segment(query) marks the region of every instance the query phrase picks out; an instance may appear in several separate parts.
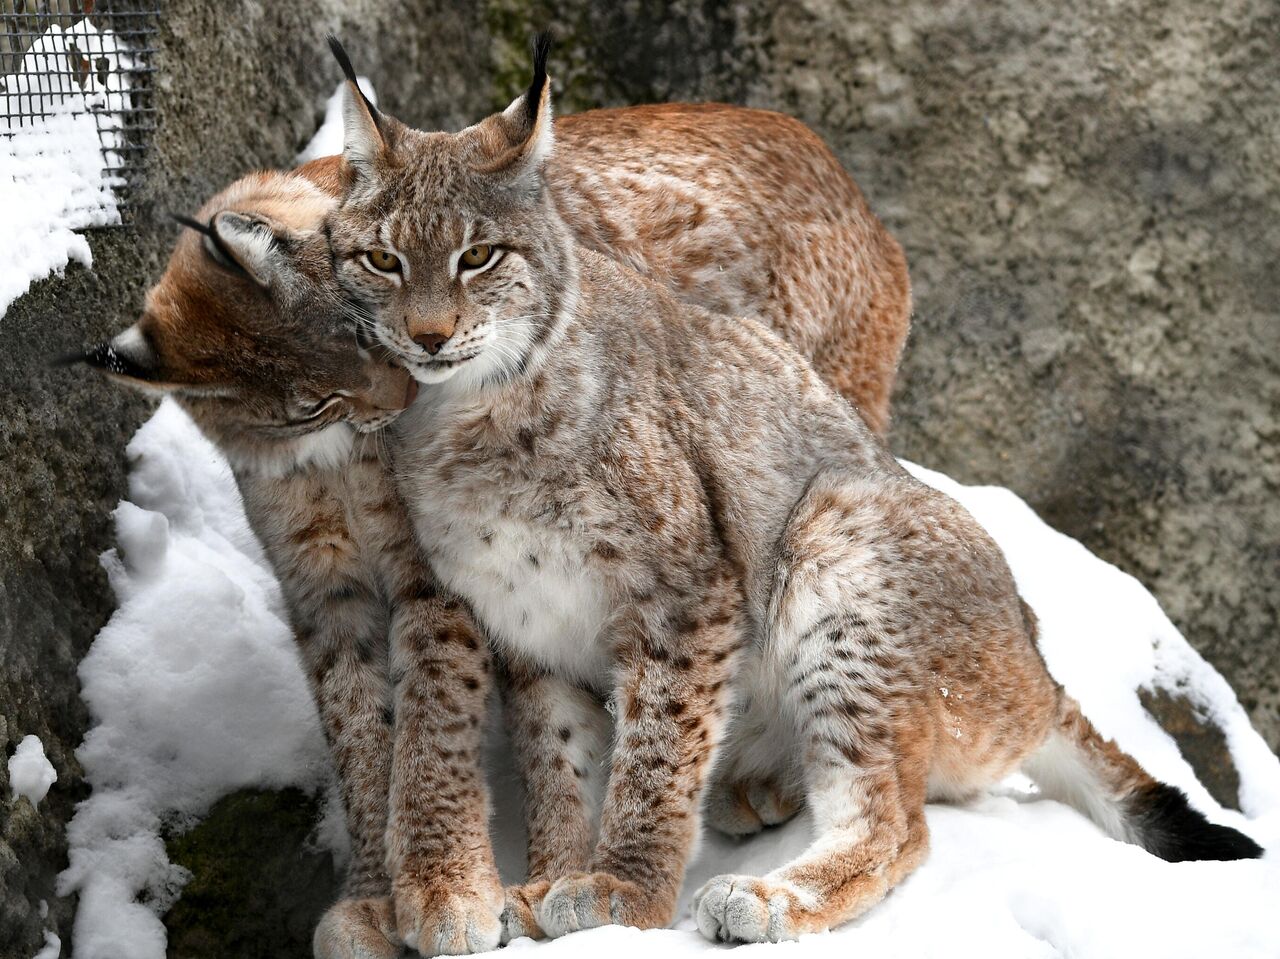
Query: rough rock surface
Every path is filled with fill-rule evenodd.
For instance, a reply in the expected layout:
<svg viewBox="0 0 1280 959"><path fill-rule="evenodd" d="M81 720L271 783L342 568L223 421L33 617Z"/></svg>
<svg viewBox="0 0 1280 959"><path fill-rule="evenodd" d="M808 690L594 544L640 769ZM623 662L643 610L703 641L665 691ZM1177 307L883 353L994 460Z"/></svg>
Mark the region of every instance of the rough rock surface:
<svg viewBox="0 0 1280 959"><path fill-rule="evenodd" d="M720 99L785 110L812 124L834 147L909 252L917 313L896 402L895 450L965 481L1010 485L1053 523L1146 582L1195 644L1229 677L1272 746L1280 746L1280 508L1280 273L1280 62L1274 54L1280 11L1270 0L1138 0L1124 5L865 0L612 2L495 0L473 7L417 0L317 0L305 4L180 0L163 5L156 104L159 119L136 228L93 234L94 272L75 267L22 297L0 321L0 738L10 752L25 733L39 734L60 778L39 809L12 803L0 762L0 959L30 956L41 942L40 899L65 940L74 903L55 900L52 880L65 861L64 823L85 790L73 754L89 718L78 698L74 667L112 605L96 557L109 546L108 515L124 488L123 446L148 406L89 376L44 367L44 360L119 329L134 317L176 231L162 212L187 209L248 168L285 164L309 136L338 75L324 50L324 33L340 32L389 110L414 123L455 128L513 97L526 80L529 32L550 24L561 38L553 62L560 111L662 99ZM294 801L238 797L181 845L208 910L253 888L229 859L216 883L205 874L243 802L253 804L259 830L298 843ZM209 932L189 910L174 912L169 927L190 956ZM269 910L265 921L286 925L308 907L292 901Z"/></svg>
<svg viewBox="0 0 1280 959"><path fill-rule="evenodd" d="M339 881L331 855L317 850L311 841L319 808L317 802L292 789L278 792L241 792L218 802L198 826L166 841L169 860L193 873L180 898L165 916L169 959L209 959L220 955L248 959L309 959L315 926L338 892Z"/></svg>

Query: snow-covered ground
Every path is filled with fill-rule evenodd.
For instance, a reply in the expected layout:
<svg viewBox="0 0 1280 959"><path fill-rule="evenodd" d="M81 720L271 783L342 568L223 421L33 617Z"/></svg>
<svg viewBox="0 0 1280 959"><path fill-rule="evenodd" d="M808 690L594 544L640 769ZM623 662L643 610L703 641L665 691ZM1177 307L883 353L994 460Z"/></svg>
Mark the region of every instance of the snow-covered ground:
<svg viewBox="0 0 1280 959"><path fill-rule="evenodd" d="M1004 547L1024 595L1040 617L1046 661L1097 725L1161 778L1182 788L1207 816L1248 832L1271 851L1261 862L1169 864L1106 837L1087 820L1058 803L1036 800L1025 781L1012 780L997 794L968 806L930 806L932 851L926 865L858 923L790 945L740 947L753 955L917 957L1259 957L1280 957L1280 860L1280 763L1254 731L1225 681L1190 648L1142 585L1044 524L1018 497L1003 489L961 486L938 474L912 466L918 476L959 499ZM316 716L284 622L278 589L248 528L229 469L181 411L167 401L129 444L133 465L129 498L115 513L118 547L103 558L120 606L85 658L80 675L95 724L77 754L94 789L70 825L71 861L59 891L81 894L73 941L76 959L162 959L165 943L158 913L179 894L186 876L166 859L159 833L162 820L198 818L223 794L248 785L328 790L331 775ZM742 843L708 836L688 878L682 918L671 931L600 929L547 944L514 943L512 949L536 948L550 956L685 956L720 948L703 941L687 917L687 894L715 873L766 871L804 846L807 825L802 819ZM1136 697L1138 687L1177 689L1223 730L1240 771L1242 814L1219 808ZM500 864L510 880L521 878L523 840L505 750L495 736L491 765L497 803L493 826ZM342 849L339 820L329 816L318 840Z"/></svg>
<svg viewBox="0 0 1280 959"><path fill-rule="evenodd" d="M54 24L28 48L16 73L1 77L3 103L15 113L0 113L0 206L4 219L0 241L0 314L35 281L63 269L73 260L89 267L93 259L86 239L76 231L120 222L114 188L118 183L104 172L104 166L119 166L117 115L126 108L129 56L109 31L98 31L86 18L65 29ZM82 64L83 72L76 78L68 73L68 64ZM34 120L19 116L18 111L28 115L49 114Z"/></svg>

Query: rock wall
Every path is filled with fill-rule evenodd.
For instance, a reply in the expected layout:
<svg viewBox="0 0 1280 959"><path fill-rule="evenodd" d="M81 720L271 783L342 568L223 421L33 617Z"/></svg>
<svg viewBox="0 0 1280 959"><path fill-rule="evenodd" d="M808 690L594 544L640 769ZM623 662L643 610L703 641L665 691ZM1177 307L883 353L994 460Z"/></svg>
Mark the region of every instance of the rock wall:
<svg viewBox="0 0 1280 959"><path fill-rule="evenodd" d="M1270 0L1136 0L1126 5L862 0L615 2L497 0L470 6L415 0L317 0L304 4L224 0L177 0L163 5L156 104L159 119L136 228L92 234L95 267L39 284L0 320L0 737L11 749L25 733L40 734L60 779L40 809L9 803L6 771L0 766L0 959L30 956L42 941L38 902L46 899L65 941L74 904L55 900L52 878L65 863L64 823L85 791L73 754L89 718L78 697L74 668L112 605L96 557L109 546L108 515L124 488L123 446L148 406L93 377L45 367L46 358L98 339L133 320L176 232L162 212L188 209L248 168L286 164L311 133L338 76L322 43L326 31L340 32L389 110L417 125L457 127L510 100L527 80L527 36L547 24L560 36L552 65L560 111L663 99L720 99L789 111L827 138L909 252L917 314L898 393L893 443L898 452L963 480L1012 486L1052 522L1147 583L1195 644L1230 678L1272 746L1280 746L1280 508L1280 273L1280 63L1274 55L1280 11ZM280 836L296 835L297 800L244 797L220 807L206 832L215 846L240 809L281 816ZM206 877L199 837L174 843L209 903L241 882ZM177 916L174 940L195 956L208 933ZM277 954L305 954L305 931ZM281 903L286 928L303 907Z"/></svg>

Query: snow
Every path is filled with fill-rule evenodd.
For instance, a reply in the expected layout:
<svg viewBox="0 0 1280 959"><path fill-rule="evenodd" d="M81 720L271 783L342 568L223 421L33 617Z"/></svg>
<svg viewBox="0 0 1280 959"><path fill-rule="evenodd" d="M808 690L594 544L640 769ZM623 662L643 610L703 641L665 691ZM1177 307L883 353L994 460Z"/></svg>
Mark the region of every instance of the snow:
<svg viewBox="0 0 1280 959"><path fill-rule="evenodd" d="M86 239L74 231L120 222L113 188L119 181L105 174L104 167L119 165L116 115L125 107L129 58L110 31L98 31L87 19L68 27L51 26L26 52L16 73L0 78L9 108L46 116L33 121L6 113L0 116L0 209L4 209L4 230L0 232L0 316L35 281L55 272L60 274L72 260L89 267L93 259ZM68 63L86 62L85 74L77 80L67 73ZM90 52L93 68L78 51Z"/></svg>
<svg viewBox="0 0 1280 959"><path fill-rule="evenodd" d="M326 786L332 776L318 719L285 622L278 587L248 527L230 469L177 406L165 403L126 449L133 461L128 500L114 512L118 546L102 558L119 606L80 666L81 690L94 722L77 754L93 791L69 823L70 864L59 880L59 895L80 894L73 941L78 959L163 956L165 937L158 915L175 899L187 875L167 860L159 832L166 823L194 821L224 794L249 786L272 788L295 785L314 791ZM135 901L145 891L151 905Z"/></svg>
<svg viewBox="0 0 1280 959"><path fill-rule="evenodd" d="M1007 489L962 486L937 473L910 465L916 475L959 499L1001 542L1024 595L1040 617L1046 662L1100 728L1215 820L1243 829L1272 851L1260 862L1168 864L1105 835L1065 805L1038 800L1020 777L970 806L929 806L932 850L928 861L880 905L854 924L792 944L740 948L794 956L961 957L1261 956L1280 956L1280 925L1272 916L1280 892L1280 763L1253 729L1227 684L1191 649L1141 584L1050 528ZM283 620L278 589L246 524L228 466L176 406L166 401L132 441L130 495L115 513L118 548L103 557L120 607L95 641L80 671L94 725L77 755L94 790L69 826L70 866L61 878L60 893L81 895L74 933L76 959L161 959L166 945L158 916L179 893L185 875L166 860L159 832L165 822L192 822L219 797L241 787L328 789L331 773L316 717ZM539 945L520 940L509 948L536 948L550 958L710 954L687 914L688 899L703 881L722 872L765 872L800 850L808 838L804 817L744 842L708 835L690 871L675 929L643 932L610 927ZM1177 689L1223 730L1239 769L1243 814L1219 808L1136 696L1137 687ZM498 729L490 753L496 854L507 880L519 881L525 860L515 777ZM317 841L341 844L341 829L333 815L319 826Z"/></svg>
<svg viewBox="0 0 1280 959"><path fill-rule="evenodd" d="M61 940L54 932L45 930L45 943L41 948L31 959L58 959L61 955Z"/></svg>
<svg viewBox="0 0 1280 959"><path fill-rule="evenodd" d="M14 798L25 797L35 806L45 798L52 784L58 779L55 769L45 756L41 740L36 735L27 735L20 742L14 754L8 761L8 770L11 788Z"/></svg>
<svg viewBox="0 0 1280 959"><path fill-rule="evenodd" d="M321 126L308 144L296 157L296 163L300 165L319 158L343 153L343 125L342 110L345 81L342 81L326 103L325 113ZM370 79L359 75L358 82L361 89L373 104L377 105L377 96Z"/></svg>

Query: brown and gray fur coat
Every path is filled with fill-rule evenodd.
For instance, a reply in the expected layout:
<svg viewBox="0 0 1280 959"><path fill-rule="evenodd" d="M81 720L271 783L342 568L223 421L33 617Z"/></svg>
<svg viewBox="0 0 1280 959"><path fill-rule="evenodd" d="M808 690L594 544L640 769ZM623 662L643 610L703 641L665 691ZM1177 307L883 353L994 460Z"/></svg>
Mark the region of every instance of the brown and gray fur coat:
<svg viewBox="0 0 1280 959"><path fill-rule="evenodd" d="M1211 824L1094 730L1049 675L1036 647L1035 624L995 543L957 503L906 474L859 415L793 347L762 323L705 311L576 241L545 173L554 146L547 78L539 61L531 90L506 110L456 135L418 133L377 112L349 85L344 155L354 174L350 189L328 223L339 283L370 311L372 333L426 388L394 429L395 480L412 514L421 547L443 584L467 600L513 680L510 703L542 714L513 724L529 782L530 878L504 909L504 934L562 934L607 923L658 927L670 922L713 770L728 782L790 784L802 791L815 819L814 843L802 856L762 877L727 875L712 880L694 897L698 927L712 940L774 941L829 928L866 910L920 863L927 851L926 796L967 797L1021 766L1114 834L1168 858L1239 858L1260 852L1245 835ZM595 822L587 784L601 739L593 701L607 701L615 718L605 802ZM452 876L451 895L471 901L428 928L489 927L473 872ZM720 802L752 797L734 788Z"/></svg>
<svg viewBox="0 0 1280 959"><path fill-rule="evenodd" d="M438 590L385 468L385 440L377 433L411 401L415 391L404 370L351 332L367 316L335 285L322 220L348 184L342 161L330 157L290 174L254 174L207 203L181 238L138 323L85 358L130 384L174 396L231 459L250 519L278 572L336 764L354 847L346 894L316 930L317 955L396 955L406 938L426 950L468 951L496 944L501 898L486 835L487 799L476 766L480 722L490 681L489 650L466 607ZM558 205L583 242L643 271L693 303L762 317L799 344L884 430L893 376L908 324L909 296L902 254L828 150L801 124L778 115L729 107L672 105L590 113L560 121L562 144L552 173ZM535 696L540 677L515 672L507 690L524 690L510 710L531 795L551 797L537 807L549 815L570 799L540 765L540 735L558 737L578 709L597 710L594 698L558 688ZM584 776L608 750L597 726L570 747ZM851 252L838 269L813 266L806 245L816 239ZM724 806L723 828L741 831L740 809ZM535 872L564 866L538 859L545 844L534 838ZM584 826L565 845L584 848L591 838ZM570 816L556 829L563 838L578 828ZM797 188L797 170L811 185Z"/></svg>

